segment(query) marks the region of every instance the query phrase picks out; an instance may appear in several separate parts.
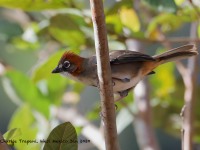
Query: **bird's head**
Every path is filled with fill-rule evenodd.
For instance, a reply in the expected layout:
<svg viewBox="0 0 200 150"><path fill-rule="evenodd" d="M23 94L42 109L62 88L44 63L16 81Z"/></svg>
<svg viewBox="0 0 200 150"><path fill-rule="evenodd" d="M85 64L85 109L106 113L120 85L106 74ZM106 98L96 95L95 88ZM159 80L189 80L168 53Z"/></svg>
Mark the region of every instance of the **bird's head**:
<svg viewBox="0 0 200 150"><path fill-rule="evenodd" d="M84 62L84 58L83 58L76 54L70 51L68 51L64 53L61 58L57 66L52 72L53 73L60 73L65 75L66 74L70 74L74 76L76 76L80 74L84 69L83 66L82 68Z"/></svg>

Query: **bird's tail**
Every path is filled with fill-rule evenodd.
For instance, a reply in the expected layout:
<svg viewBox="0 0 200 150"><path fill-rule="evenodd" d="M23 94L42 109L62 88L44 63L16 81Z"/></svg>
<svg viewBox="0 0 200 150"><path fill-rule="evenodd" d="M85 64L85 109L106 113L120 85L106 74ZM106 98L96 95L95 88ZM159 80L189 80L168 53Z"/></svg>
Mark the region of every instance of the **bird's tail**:
<svg viewBox="0 0 200 150"><path fill-rule="evenodd" d="M153 56L153 58L157 60L158 62L159 60L159 64L161 64L172 61L176 61L182 59L190 57L198 54L198 52L196 46L193 44L190 44L186 45L176 48L169 50L161 54Z"/></svg>

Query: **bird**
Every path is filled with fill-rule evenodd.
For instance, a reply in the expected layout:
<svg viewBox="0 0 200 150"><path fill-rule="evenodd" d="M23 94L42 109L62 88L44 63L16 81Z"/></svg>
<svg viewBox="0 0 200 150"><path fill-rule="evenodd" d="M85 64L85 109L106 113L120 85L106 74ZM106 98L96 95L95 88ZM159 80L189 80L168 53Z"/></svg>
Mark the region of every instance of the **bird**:
<svg viewBox="0 0 200 150"><path fill-rule="evenodd" d="M137 83L147 76L153 74L155 74L154 69L163 64L168 62L175 61L187 58L198 54L197 48L196 48L195 44L187 44L167 51L163 53L157 55L151 56L140 52L129 50L113 50L109 52L109 58L111 70L111 74L113 90L113 93L119 95L119 98L115 99L115 102L120 100L127 96L130 91L137 85ZM82 57L78 55L71 51L66 51L62 56L59 61L57 66L51 73L59 73L69 78L85 84L91 86L98 87L97 64L96 56L94 55L88 58Z"/></svg>

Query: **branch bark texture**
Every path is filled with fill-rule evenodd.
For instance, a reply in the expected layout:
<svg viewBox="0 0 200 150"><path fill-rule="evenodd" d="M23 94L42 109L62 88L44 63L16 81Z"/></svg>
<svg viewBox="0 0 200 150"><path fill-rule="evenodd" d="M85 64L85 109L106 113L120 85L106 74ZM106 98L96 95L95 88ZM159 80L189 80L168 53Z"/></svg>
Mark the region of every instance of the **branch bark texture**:
<svg viewBox="0 0 200 150"><path fill-rule="evenodd" d="M196 94L196 88L198 69L198 57L193 57L188 59L188 63L187 66L180 62L176 62L176 66L181 75L182 76L185 87L184 98L185 104L182 109L181 114L181 115L183 122L181 133L182 139L182 150L192 150L193 148L193 130L194 110ZM196 38L197 38L197 31L198 23L192 23L191 26L190 37L191 39ZM171 49L172 47L170 43L166 40L166 42L162 44L168 49ZM163 40L167 39L165 38L167 37L163 36ZM195 43L196 43L197 46L197 42L192 42Z"/></svg>
<svg viewBox="0 0 200 150"><path fill-rule="evenodd" d="M135 87L134 92L134 97L135 103L137 110L134 121L133 122L135 132L138 145L140 149L141 150L148 150L150 149L155 150L159 150L159 146L155 135L152 123L152 110L150 104L150 99L149 92L150 92L148 80L147 78L139 82L139 84ZM128 49L132 49L137 50L144 53L144 51L141 51L141 43L137 41L131 39L126 41Z"/></svg>
<svg viewBox="0 0 200 150"><path fill-rule="evenodd" d="M149 88L148 79L145 79L139 83L135 89L134 92L135 101L138 111L137 117L135 119L133 123L135 128L135 131L137 139L138 144L141 150L148 150L150 149L155 150L159 150L159 146L155 135L152 123L152 115L151 117L152 112L150 104L149 92Z"/></svg>
<svg viewBox="0 0 200 150"><path fill-rule="evenodd" d="M183 128L184 132L183 139L183 150L192 150L193 148L193 129L194 111L195 101L196 93L196 89L197 89L196 85L197 81L198 65L198 57L193 57L188 60L188 64L187 68L188 72L183 76L183 80L185 85L185 92L184 96L185 102L185 108L183 116ZM190 34L191 38L196 37L197 35L197 31L198 23L192 23Z"/></svg>
<svg viewBox="0 0 200 150"><path fill-rule="evenodd" d="M115 110L113 92L111 76L111 72L109 58L109 52L107 39L107 35L105 23L105 19L102 0L90 0L90 3L92 15L93 24L95 41L96 52L97 62L97 70L99 82L100 95L101 99L102 118L104 125L105 142L107 150L118 150L119 148L117 137Z"/></svg>

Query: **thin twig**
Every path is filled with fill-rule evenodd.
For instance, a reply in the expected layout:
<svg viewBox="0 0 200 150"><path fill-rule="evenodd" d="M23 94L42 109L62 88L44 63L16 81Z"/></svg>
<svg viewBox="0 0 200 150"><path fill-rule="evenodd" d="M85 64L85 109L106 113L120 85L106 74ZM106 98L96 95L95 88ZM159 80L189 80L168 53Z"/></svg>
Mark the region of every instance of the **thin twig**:
<svg viewBox="0 0 200 150"><path fill-rule="evenodd" d="M116 120L115 115L115 109L113 93L111 78L111 72L109 60L109 52L108 45L106 28L105 23L105 19L103 7L103 1L101 0L90 0L90 4L91 8L92 16L94 30L95 44L96 49L97 65L97 71L98 75L100 92L102 113L102 118L104 125L104 129L106 148L108 150L118 150L119 148L119 144L117 138Z"/></svg>
<svg viewBox="0 0 200 150"><path fill-rule="evenodd" d="M184 125L183 127L184 123L184 114L186 107L186 105L184 105L181 110L180 115L180 116L182 120L182 124L181 135L181 139L182 143L181 144L182 150L184 150L184 141L183 143L184 139Z"/></svg>

